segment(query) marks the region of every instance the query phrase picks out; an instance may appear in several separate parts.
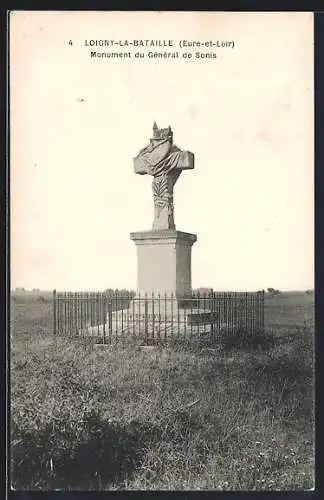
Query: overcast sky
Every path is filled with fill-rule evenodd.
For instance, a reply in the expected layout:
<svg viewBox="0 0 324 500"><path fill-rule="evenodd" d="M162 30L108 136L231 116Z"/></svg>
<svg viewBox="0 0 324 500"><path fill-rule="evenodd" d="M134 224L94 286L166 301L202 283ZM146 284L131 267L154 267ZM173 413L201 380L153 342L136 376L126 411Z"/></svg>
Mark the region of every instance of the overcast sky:
<svg viewBox="0 0 324 500"><path fill-rule="evenodd" d="M151 229L153 220L152 177L134 174L133 158L150 140L154 119L160 127L173 126L175 145L195 153L195 170L183 172L175 187L175 223L178 230L195 233L198 239L192 250L192 287L207 286L219 290L253 290L262 288L301 289L313 287L313 172L314 168L313 133L313 21L311 13L190 13L18 12L11 15L10 43L11 87L11 287L80 290L115 288L136 288L136 247L129 237L130 232ZM192 59L92 59L84 41L92 39L162 39L174 41L174 52L180 39L200 41L234 40L234 49L200 49L201 52L216 52L217 59L196 59L194 49Z"/></svg>

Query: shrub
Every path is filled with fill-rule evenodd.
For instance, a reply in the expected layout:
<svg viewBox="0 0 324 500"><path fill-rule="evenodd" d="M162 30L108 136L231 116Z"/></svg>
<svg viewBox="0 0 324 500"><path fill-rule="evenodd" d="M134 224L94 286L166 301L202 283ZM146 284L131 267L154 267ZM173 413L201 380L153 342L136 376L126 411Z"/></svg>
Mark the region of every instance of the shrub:
<svg viewBox="0 0 324 500"><path fill-rule="evenodd" d="M37 301L42 303L46 303L48 302L46 298L43 296L39 296L38 298L37 296Z"/></svg>

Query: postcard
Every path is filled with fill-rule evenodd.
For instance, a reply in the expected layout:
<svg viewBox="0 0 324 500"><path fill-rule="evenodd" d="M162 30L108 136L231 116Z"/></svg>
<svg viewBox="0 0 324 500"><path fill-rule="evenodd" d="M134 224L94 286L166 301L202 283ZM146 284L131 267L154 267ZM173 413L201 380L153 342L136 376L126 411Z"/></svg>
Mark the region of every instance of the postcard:
<svg viewBox="0 0 324 500"><path fill-rule="evenodd" d="M11 403L10 488L18 490L162 490L279 491L314 490L314 34L312 12L21 11L9 13L11 300Z"/></svg>

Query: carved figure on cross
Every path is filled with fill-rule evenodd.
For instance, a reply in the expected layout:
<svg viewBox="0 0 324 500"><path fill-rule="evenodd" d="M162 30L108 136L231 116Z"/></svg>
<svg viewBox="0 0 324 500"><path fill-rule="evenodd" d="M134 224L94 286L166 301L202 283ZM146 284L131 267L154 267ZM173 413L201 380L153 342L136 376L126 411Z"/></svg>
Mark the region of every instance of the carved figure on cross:
<svg viewBox="0 0 324 500"><path fill-rule="evenodd" d="M173 194L174 186L182 171L194 168L194 154L188 151L183 151L173 143L173 134L171 127L159 129L155 121L153 127L153 136L147 146L140 151L138 155L134 158L134 167L135 173L142 175L148 174L153 176L152 188L153 192L154 212L153 230L166 230L170 229L175 230L174 213L174 205Z"/></svg>

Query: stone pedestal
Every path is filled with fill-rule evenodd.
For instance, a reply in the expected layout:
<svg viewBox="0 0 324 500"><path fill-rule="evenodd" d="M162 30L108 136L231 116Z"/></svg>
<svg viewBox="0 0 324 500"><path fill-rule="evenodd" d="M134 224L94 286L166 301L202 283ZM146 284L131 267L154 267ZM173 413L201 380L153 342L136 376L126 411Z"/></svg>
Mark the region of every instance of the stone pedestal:
<svg viewBox="0 0 324 500"><path fill-rule="evenodd" d="M156 230L131 233L130 237L135 243L137 248L138 268L138 291L141 295L146 293L150 296L157 293L170 295L173 294L179 298L191 296L191 252L193 243L197 240L197 236L194 234L173 230Z"/></svg>

